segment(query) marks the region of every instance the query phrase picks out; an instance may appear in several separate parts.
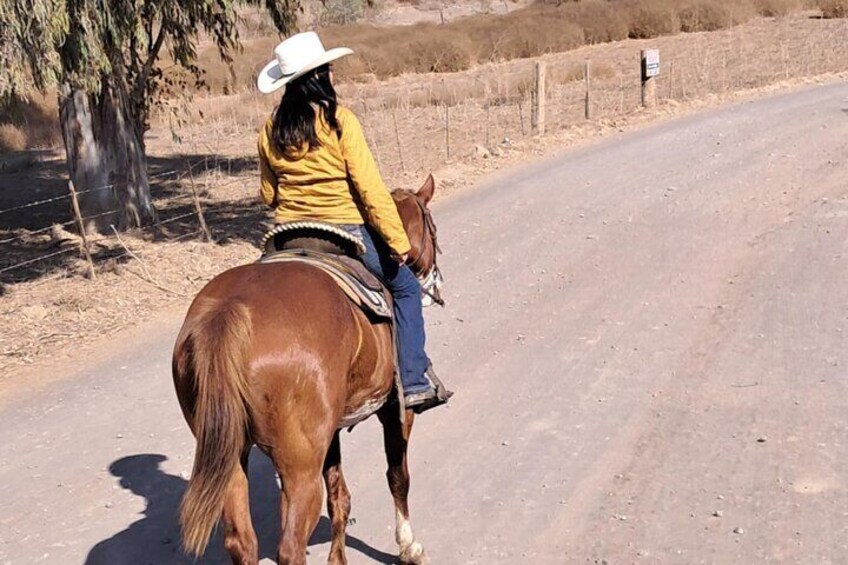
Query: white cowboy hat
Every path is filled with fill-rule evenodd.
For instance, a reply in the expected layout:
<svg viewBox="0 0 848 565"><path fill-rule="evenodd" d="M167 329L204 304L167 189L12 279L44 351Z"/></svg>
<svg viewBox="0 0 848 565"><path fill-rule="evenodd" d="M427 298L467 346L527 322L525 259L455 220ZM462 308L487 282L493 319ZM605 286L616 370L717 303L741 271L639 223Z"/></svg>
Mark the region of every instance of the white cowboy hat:
<svg viewBox="0 0 848 565"><path fill-rule="evenodd" d="M275 59L266 65L260 73L257 80L257 85L260 92L265 93L270 93L313 70L332 61L353 53L351 49L343 47L326 50L315 32L305 32L291 36L276 46L274 51Z"/></svg>

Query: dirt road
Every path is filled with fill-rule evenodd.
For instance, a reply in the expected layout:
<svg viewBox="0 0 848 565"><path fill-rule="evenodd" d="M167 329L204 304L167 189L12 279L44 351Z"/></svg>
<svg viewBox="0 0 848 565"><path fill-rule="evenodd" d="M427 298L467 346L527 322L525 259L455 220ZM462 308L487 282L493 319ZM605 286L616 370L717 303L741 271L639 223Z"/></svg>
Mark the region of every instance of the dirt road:
<svg viewBox="0 0 848 565"><path fill-rule="evenodd" d="M420 418L412 442L412 521L435 564L484 564L658 563L663 564L848 563L848 255L848 85L843 84L747 103L650 128L507 173L435 208L445 254L449 309L429 312L430 349L440 373L458 392L451 407ZM0 564L62 563L113 564L181 563L174 514L189 470L193 445L170 387L169 355L180 312L150 327L116 338L105 361L82 360L54 382L3 396L0 412ZM384 480L378 426L368 421L343 440L355 522L348 530L351 563L392 562L394 513ZM275 553L276 481L262 455L252 460L254 514L266 559ZM312 541L310 563L322 563L327 551L327 520L323 519ZM219 540L203 563L221 563Z"/></svg>

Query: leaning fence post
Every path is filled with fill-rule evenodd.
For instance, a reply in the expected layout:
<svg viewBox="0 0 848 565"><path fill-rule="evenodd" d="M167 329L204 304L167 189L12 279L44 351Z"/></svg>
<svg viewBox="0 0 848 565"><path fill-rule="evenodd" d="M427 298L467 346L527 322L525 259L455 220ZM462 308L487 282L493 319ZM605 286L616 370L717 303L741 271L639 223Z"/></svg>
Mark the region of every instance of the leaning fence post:
<svg viewBox="0 0 848 565"><path fill-rule="evenodd" d="M91 279L96 279L95 267L91 255L86 232L82 216L80 210L76 191L73 182L69 180L68 183L71 199L74 214L82 241L81 250L89 265L89 273Z"/></svg>
<svg viewBox="0 0 848 565"><path fill-rule="evenodd" d="M531 121L531 127L534 133L540 135L545 134L545 101L546 95L545 91L546 73L546 68L545 63L540 61L535 64L535 87L533 93L533 101Z"/></svg>
<svg viewBox="0 0 848 565"><path fill-rule="evenodd" d="M189 168L190 185L193 197L195 207L201 229L204 235L204 241L212 241L212 235L205 220L200 201L199 196L196 189L193 171Z"/></svg>

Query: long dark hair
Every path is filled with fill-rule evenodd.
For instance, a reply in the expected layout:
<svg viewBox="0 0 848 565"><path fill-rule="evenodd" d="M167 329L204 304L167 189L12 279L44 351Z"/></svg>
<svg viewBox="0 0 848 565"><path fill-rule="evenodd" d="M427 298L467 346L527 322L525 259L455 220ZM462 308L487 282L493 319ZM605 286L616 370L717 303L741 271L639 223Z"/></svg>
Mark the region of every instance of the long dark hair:
<svg viewBox="0 0 848 565"><path fill-rule="evenodd" d="M323 65L286 85L281 101L274 115L271 136L271 140L278 150L283 152L300 151L306 143L311 151L321 146L316 130L316 107L322 111L325 120L332 130L340 134L340 130L336 115L337 105L337 96L330 78L330 65Z"/></svg>

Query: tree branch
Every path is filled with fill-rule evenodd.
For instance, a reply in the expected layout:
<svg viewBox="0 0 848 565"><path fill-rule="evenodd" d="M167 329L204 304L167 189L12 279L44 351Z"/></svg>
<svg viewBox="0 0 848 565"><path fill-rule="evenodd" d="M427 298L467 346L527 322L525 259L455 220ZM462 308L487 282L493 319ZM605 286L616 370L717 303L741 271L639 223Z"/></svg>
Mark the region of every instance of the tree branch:
<svg viewBox="0 0 848 565"><path fill-rule="evenodd" d="M161 48L165 38L164 26L160 26L158 35L148 54L148 57L138 77L138 81L136 85L136 89L142 89L146 83L153 66L158 58L158 54Z"/></svg>

